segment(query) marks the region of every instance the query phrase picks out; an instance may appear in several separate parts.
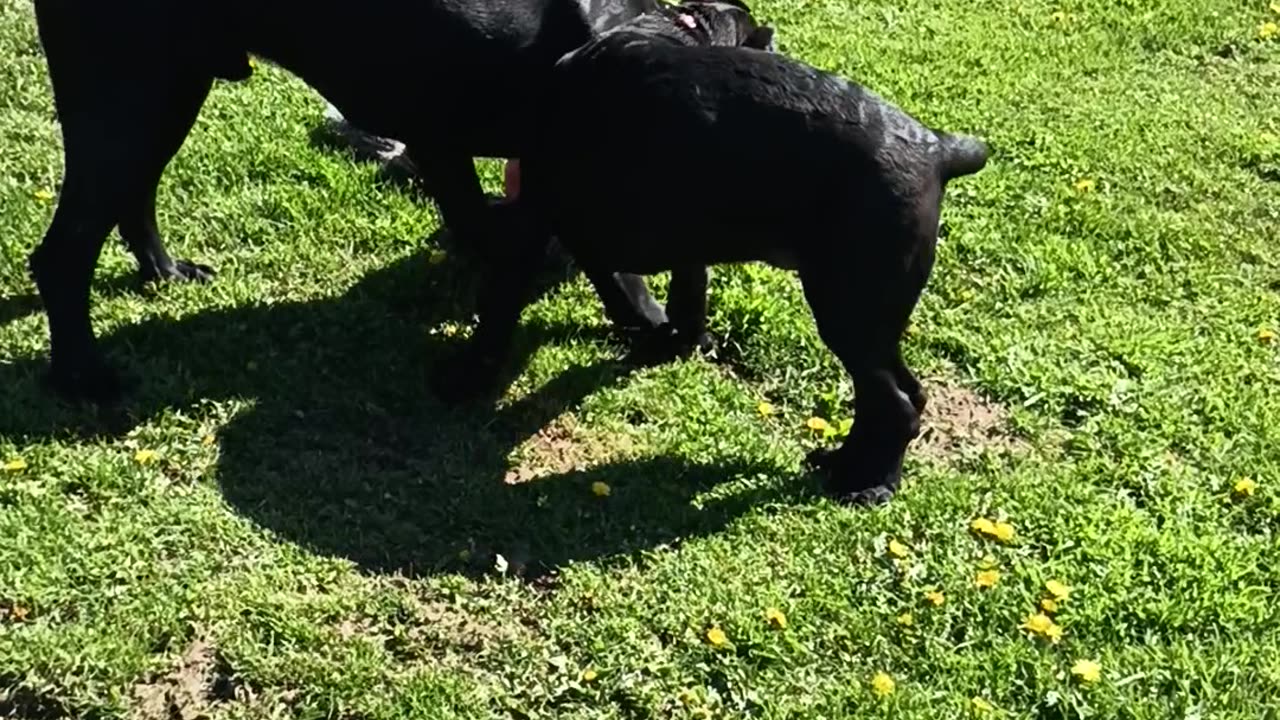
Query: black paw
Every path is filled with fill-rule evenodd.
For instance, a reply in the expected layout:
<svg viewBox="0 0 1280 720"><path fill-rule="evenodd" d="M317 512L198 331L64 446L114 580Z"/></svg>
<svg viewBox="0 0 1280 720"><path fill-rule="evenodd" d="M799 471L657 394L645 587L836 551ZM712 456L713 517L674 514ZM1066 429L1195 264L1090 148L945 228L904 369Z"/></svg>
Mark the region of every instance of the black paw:
<svg viewBox="0 0 1280 720"><path fill-rule="evenodd" d="M170 264L154 268L147 268L140 270L141 278L144 284L150 284L160 282L192 282L205 283L211 281L217 273L212 267L183 260L179 260Z"/></svg>
<svg viewBox="0 0 1280 720"><path fill-rule="evenodd" d="M63 399L72 402L88 402L101 406L113 406L119 404L131 384L123 380L120 375L100 359L72 364L53 364L44 379L47 387Z"/></svg>
<svg viewBox="0 0 1280 720"><path fill-rule="evenodd" d="M896 493L897 486L882 485L884 486L874 486L858 490L831 494L840 502L847 505L866 507L882 505L888 503Z"/></svg>
<svg viewBox="0 0 1280 720"><path fill-rule="evenodd" d="M690 357L696 353L711 354L717 348L714 340L706 331L694 337L679 333L668 324L653 329L633 331L632 336L633 349L629 357L631 362L641 365L656 365Z"/></svg>
<svg viewBox="0 0 1280 720"><path fill-rule="evenodd" d="M806 460L810 467L825 474L823 489L826 494L844 504L862 506L870 506L884 504L892 498L901 484L901 457L896 459L870 456L861 456L846 449L821 448L810 453Z"/></svg>

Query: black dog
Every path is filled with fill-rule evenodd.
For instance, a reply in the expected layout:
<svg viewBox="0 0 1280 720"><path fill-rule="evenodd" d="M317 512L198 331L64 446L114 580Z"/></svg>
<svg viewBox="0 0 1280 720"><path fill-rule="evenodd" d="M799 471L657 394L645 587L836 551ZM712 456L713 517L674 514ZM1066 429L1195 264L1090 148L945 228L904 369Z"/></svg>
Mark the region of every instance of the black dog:
<svg viewBox="0 0 1280 720"><path fill-rule="evenodd" d="M498 236L503 214L492 213L475 174L473 156L515 157L532 103L556 60L602 30L656 8L655 0L295 0L119 0L35 0L35 10L64 139L65 174L55 218L29 264L50 320L52 384L65 394L109 402L120 394L117 377L99 355L89 317L89 291L97 259L107 234L116 226L136 257L144 279L205 279L213 273L205 266L169 258L155 222L155 190L166 165L182 145L215 78L242 80L250 75L249 53L268 58L302 78L362 130L403 141L450 228L470 244ZM592 276L616 323L655 327L666 320L637 276Z"/></svg>
<svg viewBox="0 0 1280 720"><path fill-rule="evenodd" d="M886 501L898 487L905 449L917 433L926 396L900 355L899 341L934 263L941 200L948 180L980 170L987 161L987 147L976 139L933 131L862 87L795 61L749 48L689 46L697 36L676 25L655 33L652 19L642 18L608 33L560 60L534 125L537 133L522 156L524 199L534 221L533 239L508 259L506 271L488 288L480 327L464 355L472 392L492 381L527 293L519 284L521 265L554 233L585 270L645 273L673 270L668 312L678 334L695 343L705 330L706 265L759 260L798 270L820 334L851 374L855 387L856 424L841 449L811 459L831 470L829 489L847 501Z"/></svg>

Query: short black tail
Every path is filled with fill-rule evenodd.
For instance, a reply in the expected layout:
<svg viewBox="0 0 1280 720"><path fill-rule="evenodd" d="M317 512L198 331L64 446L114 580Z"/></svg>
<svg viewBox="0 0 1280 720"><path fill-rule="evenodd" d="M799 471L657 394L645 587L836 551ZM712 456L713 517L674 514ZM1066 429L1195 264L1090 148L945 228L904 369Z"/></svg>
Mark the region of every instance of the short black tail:
<svg viewBox="0 0 1280 720"><path fill-rule="evenodd" d="M942 155L940 170L944 182L966 175L973 174L984 168L989 156L989 150L985 143L971 136L938 133L942 148Z"/></svg>

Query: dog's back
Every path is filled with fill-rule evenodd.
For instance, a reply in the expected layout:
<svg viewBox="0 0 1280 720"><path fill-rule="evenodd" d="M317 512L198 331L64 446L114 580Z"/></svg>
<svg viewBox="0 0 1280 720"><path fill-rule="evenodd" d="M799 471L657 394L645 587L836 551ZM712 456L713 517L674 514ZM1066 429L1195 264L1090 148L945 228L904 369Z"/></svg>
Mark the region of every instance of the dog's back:
<svg viewBox="0 0 1280 720"><path fill-rule="evenodd" d="M909 204L940 189L952 178L979 170L988 156L980 141L933 131L865 88L786 57L747 48L692 46L635 33L624 27L599 39L562 60L539 125L538 152L553 159L557 198L552 203L553 222L601 223L608 217L626 216L635 233L655 233L674 216L683 216L690 232L734 237L711 251L719 260L754 259L762 249L747 238L829 221L831 212L841 212L852 202ZM526 185L533 193L541 167L526 161ZM666 213L653 210L672 203Z"/></svg>
<svg viewBox="0 0 1280 720"><path fill-rule="evenodd" d="M828 166L844 175L850 163L868 167L909 167L916 172L935 171L944 180L975 172L986 163L986 147L972 138L935 131L862 86L787 57L743 47L697 47L634 34L623 28L594 42L561 62L556 84L554 117L597 115L612 121L593 124L614 135L621 132L640 140L645 134L660 142L674 142L700 154L714 155L718 149L758 167L765 158L780 165L818 171Z"/></svg>

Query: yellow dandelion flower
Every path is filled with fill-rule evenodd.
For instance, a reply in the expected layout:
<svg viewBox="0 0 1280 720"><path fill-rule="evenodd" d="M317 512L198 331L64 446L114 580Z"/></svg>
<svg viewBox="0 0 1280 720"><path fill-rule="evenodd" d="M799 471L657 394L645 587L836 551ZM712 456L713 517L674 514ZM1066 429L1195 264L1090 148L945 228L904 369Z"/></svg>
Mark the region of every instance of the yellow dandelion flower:
<svg viewBox="0 0 1280 720"><path fill-rule="evenodd" d="M1280 340L1280 335L1273 329L1264 327L1258 330L1256 336L1259 343L1266 345L1270 345L1276 343L1277 340Z"/></svg>
<svg viewBox="0 0 1280 720"><path fill-rule="evenodd" d="M993 537L996 532L996 527L994 522L984 517L980 517L973 520L970 524L970 528L975 532L984 536Z"/></svg>
<svg viewBox="0 0 1280 720"><path fill-rule="evenodd" d="M1076 190L1082 193L1086 193L1091 192L1096 189L1096 181L1090 178L1080 178L1074 185Z"/></svg>
<svg viewBox="0 0 1280 720"><path fill-rule="evenodd" d="M995 538L1002 542L1009 542L1014 538L1016 533L1013 525L1006 522L999 522L995 524Z"/></svg>
<svg viewBox="0 0 1280 720"><path fill-rule="evenodd" d="M1263 40L1270 40L1280 35L1280 25L1272 21L1268 21L1261 24L1258 29L1258 37Z"/></svg>
<svg viewBox="0 0 1280 720"><path fill-rule="evenodd" d="M729 641L725 632L719 626L713 626L706 631L705 636L707 642L714 647L718 648L725 647Z"/></svg>
<svg viewBox="0 0 1280 720"><path fill-rule="evenodd" d="M1070 673L1084 683L1095 683L1101 679L1101 666L1098 662L1087 659L1079 659L1073 665Z"/></svg>
<svg viewBox="0 0 1280 720"><path fill-rule="evenodd" d="M250 56L247 62L252 71L252 69L256 69L257 63L254 57Z"/></svg>
<svg viewBox="0 0 1280 720"><path fill-rule="evenodd" d="M1050 598L1045 598L1040 601L1039 606L1044 613L1049 613L1049 614L1058 612L1059 608L1058 602Z"/></svg>
<svg viewBox="0 0 1280 720"><path fill-rule="evenodd" d="M763 417L768 417L773 415L777 412L775 408L771 403L765 402L760 402L757 406L757 412Z"/></svg>
<svg viewBox="0 0 1280 720"><path fill-rule="evenodd" d="M1233 494L1239 497L1252 497L1255 493L1257 489L1257 482L1249 478L1241 478L1234 483L1233 488Z"/></svg>
<svg viewBox="0 0 1280 720"><path fill-rule="evenodd" d="M906 558L910 553L910 549L902 543L896 540L891 540L888 544L888 550L889 554L897 558Z"/></svg>
<svg viewBox="0 0 1280 720"><path fill-rule="evenodd" d="M990 588L995 586L998 582L1001 576L1000 572L995 570L985 570L979 572L975 579L975 584L980 588Z"/></svg>
<svg viewBox="0 0 1280 720"><path fill-rule="evenodd" d="M216 437L212 434L206 434L202 439L202 444L206 446L210 446L216 443Z"/></svg>
<svg viewBox="0 0 1280 720"><path fill-rule="evenodd" d="M33 197L38 201L45 203L51 202L55 197L53 193L46 189L40 189L33 192Z"/></svg>
<svg viewBox="0 0 1280 720"><path fill-rule="evenodd" d="M15 458L10 460L3 465L3 470L10 472L19 472L25 470L28 466L27 462L21 458Z"/></svg>
<svg viewBox="0 0 1280 720"><path fill-rule="evenodd" d="M1059 580L1052 579L1045 582L1045 588L1055 600L1060 601L1066 600L1071 594L1072 588Z"/></svg>
<svg viewBox="0 0 1280 720"><path fill-rule="evenodd" d="M872 678L870 682L872 688L876 695L881 698L885 698L893 694L896 689L896 683L892 677L886 673L882 672L877 672Z"/></svg>
<svg viewBox="0 0 1280 720"><path fill-rule="evenodd" d="M146 449L136 451L134 458L137 463L142 464L147 464L157 459L158 455L155 451Z"/></svg>
<svg viewBox="0 0 1280 720"><path fill-rule="evenodd" d="M806 422L806 427L811 430L817 432L824 432L830 428L829 423L824 419L820 417L811 417Z"/></svg>
<svg viewBox="0 0 1280 720"><path fill-rule="evenodd" d="M985 699L976 696L971 699L971 704L975 712L982 713L989 713L994 711L995 709L994 705Z"/></svg>
<svg viewBox="0 0 1280 720"><path fill-rule="evenodd" d="M606 483L601 481L597 481L591 484L591 490L594 495L598 497L608 497L611 493L611 487Z"/></svg>
<svg viewBox="0 0 1280 720"><path fill-rule="evenodd" d="M914 625L914 617L912 613L908 612L897 616L896 621L899 625L906 627L910 627Z"/></svg>
<svg viewBox="0 0 1280 720"><path fill-rule="evenodd" d="M1033 633L1042 635L1048 632L1049 628L1054 625L1053 619L1042 613L1029 616L1025 619L1021 627Z"/></svg>
<svg viewBox="0 0 1280 720"><path fill-rule="evenodd" d="M925 600L936 607L942 606L945 602L945 597L943 593L938 591L927 591L924 595Z"/></svg>
<svg viewBox="0 0 1280 720"><path fill-rule="evenodd" d="M580 677L583 682L591 682L597 679L598 675L597 671L591 668L587 668L582 671Z"/></svg>
<svg viewBox="0 0 1280 720"><path fill-rule="evenodd" d="M1041 636L1053 643L1059 642L1063 635L1063 629L1058 625L1048 616L1042 613L1038 613L1027 617L1021 627L1033 634Z"/></svg>
<svg viewBox="0 0 1280 720"><path fill-rule="evenodd" d="M766 612L766 619L769 624L776 629L781 630L786 629L788 621L786 616L779 608L769 608Z"/></svg>

